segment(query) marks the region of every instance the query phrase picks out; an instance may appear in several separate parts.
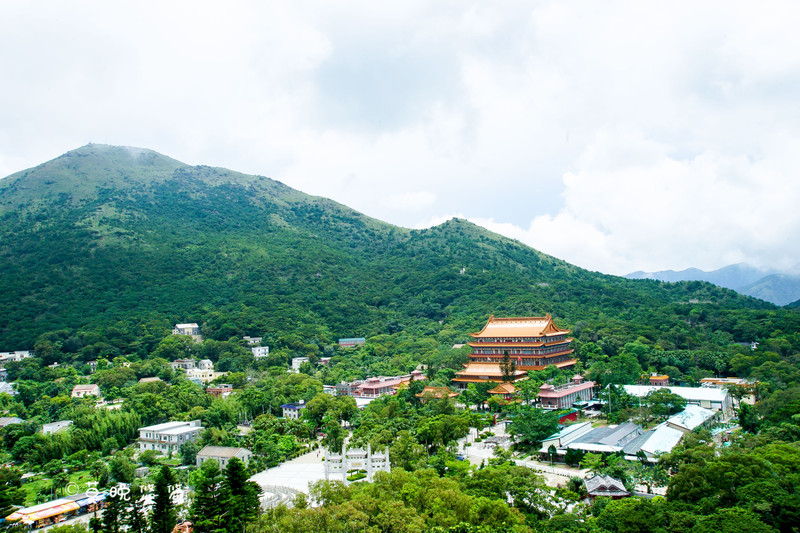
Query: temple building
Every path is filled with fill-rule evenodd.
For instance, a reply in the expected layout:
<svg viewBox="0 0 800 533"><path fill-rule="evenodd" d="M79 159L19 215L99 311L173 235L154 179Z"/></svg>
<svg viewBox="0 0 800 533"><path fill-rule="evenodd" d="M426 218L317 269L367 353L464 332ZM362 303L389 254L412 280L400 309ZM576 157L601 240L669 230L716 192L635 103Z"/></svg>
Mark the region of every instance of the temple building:
<svg viewBox="0 0 800 533"><path fill-rule="evenodd" d="M498 318L491 316L481 332L469 334L474 339L469 345L472 349L471 362L485 362L500 363L506 352L515 363L518 370L541 370L550 365L555 365L560 368L573 366L576 362L572 355L571 340L567 335L571 332L557 327L549 313L544 317L512 318Z"/></svg>
<svg viewBox="0 0 800 533"><path fill-rule="evenodd" d="M471 334L472 342L468 343L472 350L469 364L465 370L459 372L453 381L464 387L471 382L493 381L500 382L500 365L506 353L514 364L517 372L522 372L522 376L513 376L509 381L515 381L523 377L527 371L543 369L552 364L562 368L574 366L576 362L571 345L572 338L566 336L571 332L557 327L549 313L544 317L498 318L491 316L482 330ZM488 372L489 366L495 367L495 372Z"/></svg>

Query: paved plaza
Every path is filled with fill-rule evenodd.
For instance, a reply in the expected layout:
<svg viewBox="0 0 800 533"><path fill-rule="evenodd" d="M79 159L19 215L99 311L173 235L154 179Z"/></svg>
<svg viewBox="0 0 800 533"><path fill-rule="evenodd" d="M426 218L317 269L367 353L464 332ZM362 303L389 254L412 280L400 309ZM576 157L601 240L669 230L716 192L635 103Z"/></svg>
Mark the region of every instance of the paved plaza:
<svg viewBox="0 0 800 533"><path fill-rule="evenodd" d="M323 451L316 450L254 475L249 479L261 485L263 491L262 498L262 504L266 507L273 507L282 503L290 505L291 501L299 491L308 494L310 483L325 479L325 474L323 458Z"/></svg>

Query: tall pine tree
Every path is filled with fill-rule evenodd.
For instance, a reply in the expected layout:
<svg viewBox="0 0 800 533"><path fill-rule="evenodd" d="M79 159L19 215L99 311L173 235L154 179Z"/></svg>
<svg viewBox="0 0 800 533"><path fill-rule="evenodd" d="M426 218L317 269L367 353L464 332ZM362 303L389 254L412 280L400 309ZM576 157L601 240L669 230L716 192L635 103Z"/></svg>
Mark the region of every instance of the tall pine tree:
<svg viewBox="0 0 800 533"><path fill-rule="evenodd" d="M223 520L227 520L231 513L226 507L226 500L223 486L225 479L216 460L205 460L199 470L194 473L192 482L193 488L193 494L190 515L196 533L213 533L219 531L225 531L225 525Z"/></svg>
<svg viewBox="0 0 800 533"><path fill-rule="evenodd" d="M150 521L150 529L151 533L171 533L176 523L177 515L177 511L173 502L171 493L177 481L174 473L167 465L163 465L154 477L153 502Z"/></svg>
<svg viewBox="0 0 800 533"><path fill-rule="evenodd" d="M123 522L127 527L127 531L131 533L146 533L148 529L148 525L144 507L144 502L145 492L140 483L134 483L131 487L128 500L128 504L125 510Z"/></svg>
<svg viewBox="0 0 800 533"><path fill-rule="evenodd" d="M244 532L246 524L255 520L260 512L260 500L261 488L257 483L250 481L246 468L243 462L234 456L227 465L224 488L226 503L230 518L227 522L228 528L228 533L235 533Z"/></svg>

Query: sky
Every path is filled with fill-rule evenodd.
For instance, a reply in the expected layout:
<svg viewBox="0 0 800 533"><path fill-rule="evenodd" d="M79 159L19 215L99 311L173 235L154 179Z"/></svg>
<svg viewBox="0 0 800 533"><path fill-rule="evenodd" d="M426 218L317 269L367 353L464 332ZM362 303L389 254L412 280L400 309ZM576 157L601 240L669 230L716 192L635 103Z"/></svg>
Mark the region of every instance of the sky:
<svg viewBox="0 0 800 533"><path fill-rule="evenodd" d="M800 235L800 3L777 1L497 1L445 0L389 2L360 1L148 2L0 0L0 177L29 168L90 142L148 148L190 164L203 164L271 177L306 193L331 198L368 215L404 227L425 228L459 216L582 267L610 274L696 267L708 270L740 262L785 269L799 265Z"/></svg>

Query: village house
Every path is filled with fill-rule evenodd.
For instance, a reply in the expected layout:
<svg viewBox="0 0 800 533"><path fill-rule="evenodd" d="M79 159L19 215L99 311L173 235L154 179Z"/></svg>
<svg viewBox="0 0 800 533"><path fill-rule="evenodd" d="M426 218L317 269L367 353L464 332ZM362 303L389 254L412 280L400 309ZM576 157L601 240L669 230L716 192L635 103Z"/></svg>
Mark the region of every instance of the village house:
<svg viewBox="0 0 800 533"><path fill-rule="evenodd" d="M233 390L233 386L230 384L217 384L216 386L207 388L206 391L209 394L216 397L227 398L231 394Z"/></svg>
<svg viewBox="0 0 800 533"><path fill-rule="evenodd" d="M291 359L291 367L288 371L294 373L299 373L300 366L304 363L309 363L310 361L308 357L296 357Z"/></svg>
<svg viewBox="0 0 800 533"><path fill-rule="evenodd" d="M0 417L0 428L5 427L12 424L18 424L23 422L23 419L22 419L18 417Z"/></svg>
<svg viewBox="0 0 800 533"><path fill-rule="evenodd" d="M175 453L179 452L180 446L187 442L196 440L203 429L199 420L187 422L171 422L140 428L138 443L139 451L152 450L158 451L166 455L170 453Z"/></svg>
<svg viewBox="0 0 800 533"><path fill-rule="evenodd" d="M0 352L0 363L16 362L20 362L24 359L32 357L30 351L14 351L10 352Z"/></svg>
<svg viewBox="0 0 800 533"><path fill-rule="evenodd" d="M221 469L225 469L232 458L236 457L246 464L252 455L252 452L244 448L236 447L214 446L206 446L196 454L196 466L200 467L204 461L213 459L217 461Z"/></svg>
<svg viewBox="0 0 800 533"><path fill-rule="evenodd" d="M341 338L337 341L340 347L353 347L365 344L366 340L365 338Z"/></svg>
<svg viewBox="0 0 800 533"><path fill-rule="evenodd" d="M178 359L169 363L171 367L174 371L181 370L188 371L196 368L196 361L192 359Z"/></svg>
<svg viewBox="0 0 800 533"><path fill-rule="evenodd" d="M212 369L203 369L197 368L195 369L191 369L186 371L187 378L193 381L198 382L201 384L204 384L214 380L218 377L226 374L222 372L217 372Z"/></svg>
<svg viewBox="0 0 800 533"><path fill-rule="evenodd" d="M306 408L307 406L305 402L301 400L300 402L296 403L290 403L281 405L283 417L289 419L296 420L300 418L302 414L302 410Z"/></svg>
<svg viewBox="0 0 800 533"><path fill-rule="evenodd" d="M269 346L255 346L251 348L252 355L253 353L254 358L261 358L269 356Z"/></svg>
<svg viewBox="0 0 800 533"><path fill-rule="evenodd" d="M194 323L187 323L183 324L176 324L174 329L172 331L172 335L182 335L191 336L195 342L202 342L203 340L198 324Z"/></svg>
<svg viewBox="0 0 800 533"><path fill-rule="evenodd" d="M71 398L82 398L86 396L91 396L100 397L101 395L100 387L96 384L80 384L73 387L71 394Z"/></svg>
<svg viewBox="0 0 800 533"><path fill-rule="evenodd" d="M245 341L250 345L252 346L256 346L260 344L262 340L262 337L256 337L244 336L243 339Z"/></svg>

